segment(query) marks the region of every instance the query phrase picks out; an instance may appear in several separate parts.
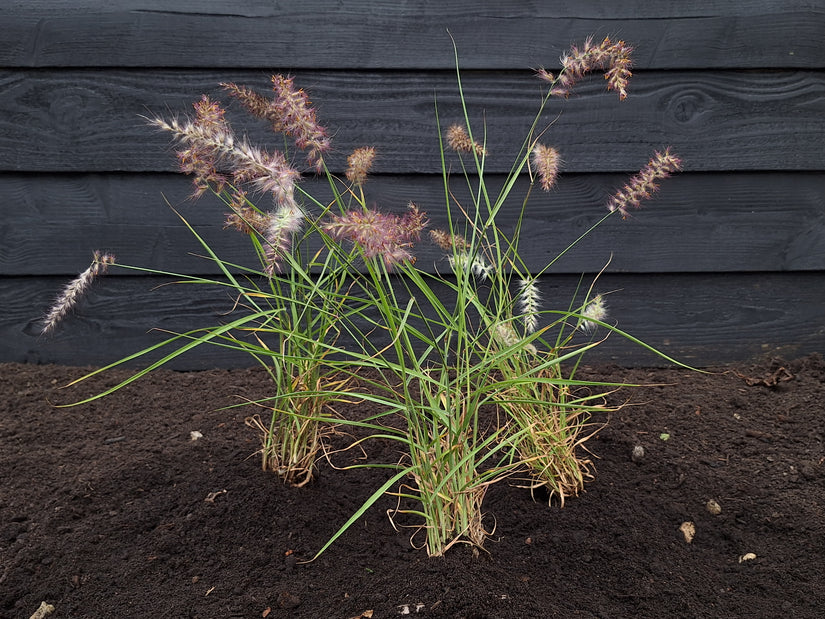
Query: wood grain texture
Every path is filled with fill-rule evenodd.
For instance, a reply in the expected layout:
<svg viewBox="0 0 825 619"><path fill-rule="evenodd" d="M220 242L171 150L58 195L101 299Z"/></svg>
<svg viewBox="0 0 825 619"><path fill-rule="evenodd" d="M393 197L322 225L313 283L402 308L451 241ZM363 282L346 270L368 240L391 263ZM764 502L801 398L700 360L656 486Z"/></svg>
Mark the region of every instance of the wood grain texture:
<svg viewBox="0 0 825 619"><path fill-rule="evenodd" d="M310 68L447 69L454 65L449 32L454 37L467 68L513 69L528 66L554 66L564 48L591 35L622 37L636 46L635 65L640 69L824 67L825 58L820 36L825 29L825 9L820 2L793 1L736 3L715 1L658 3L639 0L619 4L587 1L501 3L497 0L463 0L447 3L350 1L336 4L321 0L294 2L162 2L158 0L105 2L84 0L67 3L37 1L13 4L2 9L3 27L0 31L0 63L4 66L52 67L61 66L253 67L268 69L274 64L294 70Z"/></svg>
<svg viewBox="0 0 825 619"><path fill-rule="evenodd" d="M598 78L582 83L571 100L554 100L538 128L550 127L544 139L561 149L567 172L632 171L647 161L652 149L670 145L684 158L686 171L822 169L822 145L825 141L825 72L718 72L652 72L635 75L627 101L604 91L604 81ZM138 70L2 71L0 79L0 171L173 171L175 162L168 152L169 137L148 127L138 114L170 116L189 112L201 93L220 94L219 82L235 81L268 91L268 76L255 71ZM453 72L301 72L297 84L307 88L319 110L319 118L333 133L335 150L328 165L338 172L344 168L346 155L355 147L373 144L379 151L375 171L387 173L438 173L440 169L434 102L436 95L443 127L462 119ZM540 84L530 71L516 72L470 72L464 75L464 89L476 135L482 136L487 123L488 172L509 171L540 104ZM230 116L239 134L246 130L255 144L283 146L283 141L263 124L240 113Z"/></svg>
<svg viewBox="0 0 825 619"><path fill-rule="evenodd" d="M613 254L604 290L623 289L609 300L620 325L696 363L718 363L774 350L790 356L825 349L822 313L825 270L825 50L825 4L820 0L782 0L606 3L596 0L503 3L498 0L406 1L247 0L219 3L202 0L31 0L0 5L0 264L0 359L101 364L147 344L151 326L181 329L215 320L226 300L174 286L150 293L152 280L115 269L59 334L48 340L34 336L34 320L68 279L87 266L93 249L113 250L124 263L182 273L215 274L214 265L191 255L201 250L161 196L165 195L224 258L246 265L255 260L239 234L222 230L222 210L212 203L187 204L188 180L177 175L168 137L149 128L139 116L186 114L202 92L222 97L218 83L232 80L268 92L270 73L289 73L306 90L335 139L328 167L339 175L352 148L373 144L379 154L367 192L369 202L397 213L412 199L430 214L434 228L446 225L434 100L444 127L463 118L455 81L454 37L472 124L477 137L487 132L487 179L494 193L519 152L540 100L542 86L530 68L557 68L560 54L589 35L622 38L635 46L630 96L621 104L598 75L580 83L568 101L553 101L539 125L543 141L560 149L564 162L561 183L551 194L533 192L522 235L522 254L529 268L537 271L602 215L606 198L646 162L654 149L670 146L684 159L685 172L665 182L659 196L629 221L611 220L552 267L545 299L567 299L580 273L596 273ZM230 104L230 122L255 143L283 149L283 141ZM598 354L625 364L651 364L656 360L610 339ZM249 360L214 351L180 363L180 368L243 364ZM511 230L529 182L521 178L499 223ZM417 248L420 265L432 272L444 266L440 252L423 241ZM458 202L470 203L461 183L459 158L448 155ZM323 198L330 190L309 175L301 187ZM288 154L300 167L303 156Z"/></svg>
<svg viewBox="0 0 825 619"><path fill-rule="evenodd" d="M616 291L607 298L611 317L619 327L681 361L698 366L735 362L766 354L793 357L825 350L825 319L821 310L825 302L825 272L773 274L743 274L607 275L598 283L600 292ZM233 304L225 293L194 286L171 286L155 289L163 280L156 278L121 278L112 276L100 281L52 337L39 337L38 320L64 282L58 278L0 278L0 297L7 301L0 318L0 361L103 365L163 340L163 334L150 330L155 328L179 331L222 323ZM663 360L613 335L587 359L616 362L625 365L663 365ZM220 348L204 347L170 364L177 369L195 369L252 365L252 359ZM552 276L542 280L542 293L548 306L565 307L575 291L579 279L572 276Z"/></svg>
<svg viewBox="0 0 825 619"><path fill-rule="evenodd" d="M679 174L665 181L659 194L626 222L614 216L554 266L552 272L569 273L598 272L613 253L609 270L621 272L720 272L825 270L825 173L739 173ZM225 261L253 266L255 258L247 239L236 232L222 229L225 207L212 197L189 202L190 184L185 176L169 174L107 174L64 175L0 174L0 194L10 206L0 227L0 275L73 275L87 267L93 249L113 251L122 263L182 273L217 274L214 264L192 255L204 252L169 206L176 207ZM606 198L626 181L626 175L608 174L564 175L551 194L535 189L531 194L521 238L522 257L533 271L541 268L604 215ZM402 212L411 199L429 214L432 228L447 228L445 196L441 177L381 175L371 178L365 186L367 201L387 211ZM505 232L514 229L517 211L530 186L527 176L516 187L499 221ZM418 266L429 271L443 265L441 251L424 241L417 246ZM309 179L302 187L325 202L332 197L325 181ZM456 199L466 207L472 202L460 177L451 184ZM495 176L487 179L494 196L504 179Z"/></svg>

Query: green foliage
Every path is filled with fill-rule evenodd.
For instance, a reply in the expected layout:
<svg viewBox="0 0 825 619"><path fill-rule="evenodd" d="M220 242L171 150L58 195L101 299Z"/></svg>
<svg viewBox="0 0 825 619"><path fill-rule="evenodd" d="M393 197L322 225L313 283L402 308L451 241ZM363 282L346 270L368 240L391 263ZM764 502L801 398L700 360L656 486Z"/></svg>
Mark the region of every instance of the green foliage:
<svg viewBox="0 0 825 619"><path fill-rule="evenodd" d="M425 213L412 203L402 216L370 208L364 187L375 150L365 147L350 156L346 182L330 173L323 158L330 142L302 90L294 90L291 79L274 76L275 96L271 101L243 86L223 85L234 98L308 152L308 161L327 178L334 198L327 204L299 188L300 175L279 151L266 153L236 136L224 118L223 109L206 97L196 104L194 119L151 122L177 138L182 171L193 175L197 194L212 190L230 211L226 224L247 233L261 265L254 269L223 261L187 223L209 258L221 269L222 280L176 275L181 281L231 290L240 316L216 326L180 334L108 367L169 347L174 350L99 398L197 346L208 343L242 351L255 358L271 377L273 396L247 404L266 412L249 415L247 423L261 435L262 465L296 487L309 483L328 434L338 425L363 435L354 445L376 438L395 440L405 455L399 462L358 464L390 469L391 476L318 553L322 552L387 491L398 498L393 524L417 518L428 554L438 557L457 542L482 547L490 532L482 520L482 503L489 486L508 478L522 478L530 489L543 487L562 502L579 491L590 474L590 462L581 452L591 415L605 411L605 395L621 386L581 380L575 376L583 355L600 344L595 332L614 334L650 348L606 321L606 307L591 283L582 302L559 308L543 308L537 278L597 226L653 194L657 181L679 168L679 160L668 152L658 153L610 202L604 217L535 273L530 271L519 253L521 230L533 188L552 190L560 162L557 150L540 143L552 128L541 124L553 96L566 96L573 84L594 68L605 69L609 87L626 97L630 48L606 39L599 47L589 43L562 58L563 69L556 77L542 69L538 75L550 85L502 187L496 193L485 178L486 147L483 132L474 132L456 63L463 118L444 129L435 105L448 230L430 230L431 239L443 249L451 272L434 274L416 267L413 250L427 224ZM336 404L361 400L381 406L382 413L358 421L335 414ZM451 188L452 166L458 164L472 200L460 204ZM265 211L248 199L244 186L273 195L274 211ZM519 210L515 229L507 233L496 223L504 210ZM527 175L532 189L520 204L513 204L513 187ZM312 251L309 238L322 240Z"/></svg>

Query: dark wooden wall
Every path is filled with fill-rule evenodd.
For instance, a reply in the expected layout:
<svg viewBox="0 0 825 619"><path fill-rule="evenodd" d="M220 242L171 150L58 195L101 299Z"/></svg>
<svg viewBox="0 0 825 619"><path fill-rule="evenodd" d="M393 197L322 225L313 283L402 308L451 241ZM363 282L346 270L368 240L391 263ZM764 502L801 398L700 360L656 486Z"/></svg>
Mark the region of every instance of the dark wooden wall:
<svg viewBox="0 0 825 619"><path fill-rule="evenodd" d="M556 102L551 114L561 113L547 140L560 148L566 165L557 191L533 197L524 248L530 264L539 267L602 215L606 197L646 161L653 149L670 145L684 160L684 173L666 181L659 196L629 221L612 220L556 266L543 283L547 300L565 306L582 273L598 272L612 252L613 260L598 288L610 292L611 315L622 328L688 363L703 365L742 360L762 353L795 356L825 349L825 0L602 3L588 0L513 3L485 0L447 2L301 1L54 1L33 0L0 5L0 360L102 365L160 339L152 328L180 330L215 322L230 304L223 294L186 286L155 287L164 280L119 271L105 277L53 337L38 337L38 321L65 282L87 266L93 249L112 250L123 263L186 273L214 273L210 264L189 254L199 248L163 201L166 195L229 260L251 261L244 238L222 229L222 210L213 202L186 203L190 180L176 174L167 136L154 133L137 115L184 113L201 93L218 93L218 82L235 81L266 89L272 72L290 73L310 93L322 120L336 135L332 165L339 173L351 147L372 144L381 153L367 193L385 209L399 209L414 198L438 224L443 203L433 108L434 94L443 120L459 119L450 33L457 43L472 118L488 124L488 171L502 180L538 105L540 85L530 68L556 69L561 52L589 35L619 37L636 46L634 75L626 102L604 92L599 76L581 84L571 100ZM613 338L594 357L626 364L655 364L658 360ZM176 362L179 369L247 363L248 359L206 349ZM418 265L434 265L439 255L422 247ZM264 130L251 128L252 140L269 140ZM305 185L323 192L323 184L308 178Z"/></svg>

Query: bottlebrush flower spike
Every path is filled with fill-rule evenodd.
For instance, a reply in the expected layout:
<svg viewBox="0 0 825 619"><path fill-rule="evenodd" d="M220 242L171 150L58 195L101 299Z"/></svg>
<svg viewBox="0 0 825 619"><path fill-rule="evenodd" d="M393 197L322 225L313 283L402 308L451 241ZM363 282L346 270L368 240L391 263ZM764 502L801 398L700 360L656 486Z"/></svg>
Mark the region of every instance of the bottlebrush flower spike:
<svg viewBox="0 0 825 619"><path fill-rule="evenodd" d="M592 332L598 326L593 320L603 321L607 316L607 309L601 294L594 297L587 305L581 314L587 319L582 321L580 328L587 333Z"/></svg>
<svg viewBox="0 0 825 619"><path fill-rule="evenodd" d="M557 77L544 69L538 69L537 77L552 84L551 95L567 97L572 87L588 73L597 69L604 71L604 76L607 81L607 89L617 91L621 100L627 98L627 85L632 74L630 70L632 63L630 55L633 49L622 41L613 42L607 37L597 46L593 44L592 38L588 37L581 49L573 45L561 58L562 69Z"/></svg>
<svg viewBox="0 0 825 619"><path fill-rule="evenodd" d="M193 104L195 115L194 120L188 120L181 126L176 119L168 124L158 119L152 121L156 126L174 133L184 147L175 152L182 173L192 175L195 188L192 197L196 199L209 189L210 184L216 185L218 190L222 189L229 177L218 171L218 161L220 157L220 149L216 147L215 142L224 142L231 131L224 118L225 111L217 104L204 95L201 99Z"/></svg>
<svg viewBox="0 0 825 619"><path fill-rule="evenodd" d="M517 333L511 321L501 322L495 324L492 329L493 339L501 346L507 348L514 346L523 340ZM529 343L523 346L523 350L536 354L537 350L533 344Z"/></svg>
<svg viewBox="0 0 825 619"><path fill-rule="evenodd" d="M301 208L294 203L288 204L284 203L273 213L269 213L267 217L266 226L263 232L264 241L263 245L266 264L265 273L271 277L278 268L283 256L291 250L293 237L301 228L305 215Z"/></svg>
<svg viewBox="0 0 825 619"><path fill-rule="evenodd" d="M295 184L300 178L300 173L289 165L283 153L277 150L270 153L253 146L244 140L235 146L231 153L234 160L233 179L235 183L249 183L258 190L272 193L279 205L295 205L294 195Z"/></svg>
<svg viewBox="0 0 825 619"><path fill-rule="evenodd" d="M239 100L250 113L271 123L274 131L292 137L299 148L307 152L307 159L310 165L320 173L323 169L322 157L332 146L326 129L318 123L315 110L303 89L294 89L294 79L279 74L271 77L275 95L273 99L269 99L244 86L240 86L234 83L224 83L220 85L233 97Z"/></svg>
<svg viewBox="0 0 825 619"><path fill-rule="evenodd" d="M448 146L454 151L468 153L475 151L478 156L482 156L487 155L487 150L480 144L471 140L466 128L462 125L457 124L453 124L446 130L446 137Z"/></svg>
<svg viewBox="0 0 825 619"><path fill-rule="evenodd" d="M352 184L358 187L363 186L366 181L368 173L374 161L376 152L374 147L362 147L354 150L348 157L347 161L348 167L346 171L346 177Z"/></svg>
<svg viewBox="0 0 825 619"><path fill-rule="evenodd" d="M432 241L443 250L452 252L448 257L451 269L457 274L469 269L475 277L484 280L489 276L493 269L492 265L487 264L483 257L479 255L470 255L471 246L461 235L451 234L442 230L430 230L430 236Z"/></svg>
<svg viewBox="0 0 825 619"><path fill-rule="evenodd" d="M322 156L331 148L331 142L326 129L317 122L316 112L303 89L295 89L293 85L293 78L289 78L282 75L276 75L271 78L275 95L272 108L278 112L283 133L293 137L297 146L301 149L307 151L307 161L320 173L323 169L323 163Z"/></svg>
<svg viewBox="0 0 825 619"><path fill-rule="evenodd" d="M228 94L239 101L248 112L257 117L268 121L272 124L274 132L279 133L283 131L283 127L279 112L274 108L272 100L254 91L248 87L229 82L230 83L221 83L220 86L226 90Z"/></svg>
<svg viewBox="0 0 825 619"><path fill-rule="evenodd" d="M521 279L519 283L520 293L518 301L518 307L527 333L534 333L538 325L538 320L537 313L539 312L541 297L535 280L531 279Z"/></svg>
<svg viewBox="0 0 825 619"><path fill-rule="evenodd" d="M555 185L561 161L559 153L556 149L537 143L534 147L532 153L532 159L533 169L539 178L541 186L544 191L549 191Z"/></svg>
<svg viewBox="0 0 825 619"><path fill-rule="evenodd" d="M267 227L269 219L268 216L254 208L250 205L247 199L247 194L244 190L235 188L231 193L232 200L229 206L232 210L226 214L224 228L233 228L247 234L254 232L262 234Z"/></svg>
<svg viewBox="0 0 825 619"><path fill-rule="evenodd" d="M448 257L449 262L452 269L455 273L463 272L469 268L473 275L481 280L486 280L490 275L493 270L493 266L488 264L482 256L477 255L473 256L467 251L457 253Z"/></svg>
<svg viewBox="0 0 825 619"><path fill-rule="evenodd" d="M340 215L330 215L330 221L322 225L322 229L336 241L349 240L362 249L366 258L380 257L388 269L397 264L408 261L414 262L415 258L410 251L414 242L419 240L421 232L428 222L425 213L421 212L415 204L410 203L408 212L403 215L389 214L370 209L352 210Z"/></svg>
<svg viewBox="0 0 825 619"><path fill-rule="evenodd" d="M195 175L196 197L204 192L211 183L216 183L220 191L227 178L226 173L230 172L235 183L249 182L258 189L274 193L279 203L293 204L295 183L300 179L300 173L288 164L283 154L277 151L268 153L252 146L245 140L238 140L228 123L224 119L224 111L204 95L195 105L196 117L192 119L166 121L160 118L149 119L150 124L171 133L183 147L177 152L182 172Z"/></svg>
<svg viewBox="0 0 825 619"><path fill-rule="evenodd" d="M441 230L434 229L429 232L432 241L443 250L448 251L455 249L461 251L465 251L469 249L469 245L462 236L454 234Z"/></svg>
<svg viewBox="0 0 825 619"><path fill-rule="evenodd" d="M95 279L106 272L108 266L115 262L115 256L110 254L103 254L99 251L95 251L93 255L93 262L89 267L66 286L44 319L41 334L46 334L54 330L56 326L77 303L87 291Z"/></svg>
<svg viewBox="0 0 825 619"><path fill-rule="evenodd" d="M681 160L672 154L669 148L662 153L657 151L644 168L636 175L626 185L610 198L607 208L612 212L618 210L622 215L623 219L629 216L628 207L640 208L642 201L651 197L660 187L656 181L669 177L672 173L681 169Z"/></svg>
<svg viewBox="0 0 825 619"><path fill-rule="evenodd" d="M499 322L494 325L493 330L494 335L499 344L505 347L511 347L518 343L521 340L513 327L511 322Z"/></svg>

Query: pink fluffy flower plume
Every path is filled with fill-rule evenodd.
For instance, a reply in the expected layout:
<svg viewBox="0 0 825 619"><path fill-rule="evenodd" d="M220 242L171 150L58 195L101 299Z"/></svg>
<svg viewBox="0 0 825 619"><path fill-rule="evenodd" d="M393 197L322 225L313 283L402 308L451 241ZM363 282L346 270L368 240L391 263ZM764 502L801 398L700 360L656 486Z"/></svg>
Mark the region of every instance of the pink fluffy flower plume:
<svg viewBox="0 0 825 619"><path fill-rule="evenodd" d="M639 173L632 177L629 182L612 196L608 203L608 208L611 212L619 211L624 219L629 216L628 207L640 208L643 201L650 198L659 188L658 181L668 177L673 173L681 169L681 159L673 155L668 147L664 152L656 152L645 167L641 169Z"/></svg>
<svg viewBox="0 0 825 619"><path fill-rule="evenodd" d="M367 258L380 257L388 269L402 262L415 262L411 250L414 243L419 240L421 232L428 222L425 213L421 212L415 204L410 203L407 212L402 215L383 213L377 210L368 208L351 210L341 215L331 215L329 220L321 228L336 241L349 240L359 247Z"/></svg>

